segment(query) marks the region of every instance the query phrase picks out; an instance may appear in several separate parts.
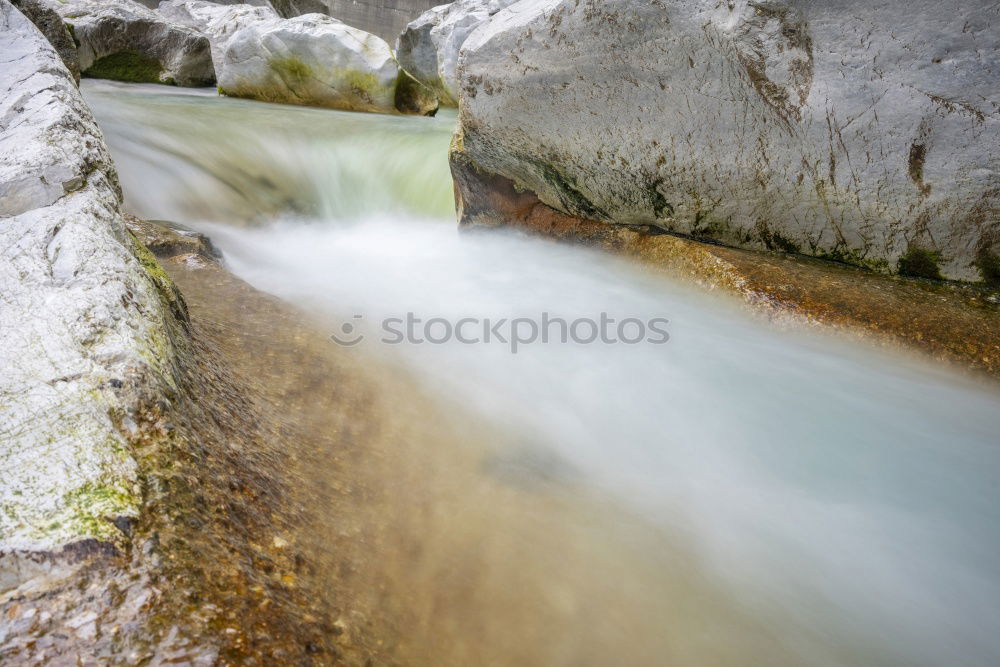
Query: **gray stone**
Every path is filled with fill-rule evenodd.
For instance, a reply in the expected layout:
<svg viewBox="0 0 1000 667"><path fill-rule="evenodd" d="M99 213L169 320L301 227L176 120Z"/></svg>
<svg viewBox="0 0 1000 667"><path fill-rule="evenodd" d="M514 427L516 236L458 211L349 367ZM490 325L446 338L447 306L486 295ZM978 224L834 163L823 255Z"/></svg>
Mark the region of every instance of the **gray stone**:
<svg viewBox="0 0 1000 667"><path fill-rule="evenodd" d="M165 312L160 284L136 254L142 252L124 227L117 177L103 138L70 73L46 38L6 0L0 0L0 332L0 497L0 593L35 577L65 576L72 563L125 539L113 520L137 515L140 501L135 460L114 419L137 408L138 396L160 395L173 385L174 350L167 333L172 317Z"/></svg>
<svg viewBox="0 0 1000 667"><path fill-rule="evenodd" d="M140 82L168 83L184 86L208 86L216 81L208 39L193 29L171 22L158 13L131 0L54 0L52 5L72 28L77 43L81 70L85 76Z"/></svg>
<svg viewBox="0 0 1000 667"><path fill-rule="evenodd" d="M255 22L234 32L226 43L218 80L219 90L227 95L272 101L359 111L394 112L396 85L399 69L388 45L382 39L324 15L311 14L285 20Z"/></svg>
<svg viewBox="0 0 1000 667"><path fill-rule="evenodd" d="M175 23L194 29L208 37L211 44L212 58L217 71L221 70L223 53L230 37L239 30L252 24L280 20L279 15L269 6L258 6L247 4L223 4L201 0L166 0L157 7L157 12Z"/></svg>
<svg viewBox="0 0 1000 667"><path fill-rule="evenodd" d="M422 12L440 3L440 0L272 0L271 4L284 17L288 18L311 13L327 14L352 26L374 34L391 43L397 37L407 24Z"/></svg>
<svg viewBox="0 0 1000 667"><path fill-rule="evenodd" d="M33 22L55 49L78 84L80 77L80 68L76 45L69 29L57 12L44 4L39 0L12 0L12 4L24 15Z"/></svg>
<svg viewBox="0 0 1000 667"><path fill-rule="evenodd" d="M442 105L454 107L458 105L457 63L462 46L471 33L493 15L512 4L516 0L459 0L453 3L432 8L410 23L400 35L396 44L396 56L401 67L438 97Z"/></svg>
<svg viewBox="0 0 1000 667"><path fill-rule="evenodd" d="M477 167L507 177L559 211L608 223L654 225L665 230L737 246L795 251L891 272L923 262L950 279L977 280L996 273L1000 222L1000 102L997 97L1000 68L1000 6L988 0L872 2L856 0L729 0L523 0L493 17L465 41L460 69L462 108L460 150Z"/></svg>

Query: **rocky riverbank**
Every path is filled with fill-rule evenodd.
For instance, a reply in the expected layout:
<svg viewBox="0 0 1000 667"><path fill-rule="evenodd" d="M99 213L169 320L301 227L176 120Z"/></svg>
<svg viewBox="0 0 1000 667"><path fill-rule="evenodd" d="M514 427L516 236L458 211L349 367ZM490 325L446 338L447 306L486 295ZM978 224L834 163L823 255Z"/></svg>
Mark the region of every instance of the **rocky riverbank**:
<svg viewBox="0 0 1000 667"><path fill-rule="evenodd" d="M5 590L77 562L70 545L93 540L114 547L125 543L127 528L139 512L140 486L134 459L128 453L129 441L138 436L136 407L176 390L177 347L183 327L183 312L176 292L125 230L117 176L100 133L70 74L53 48L25 17L5 1L0 4L3 106L0 115L0 213L4 218L0 283L4 306L0 312L5 338L2 354L3 435L0 528L0 584Z"/></svg>
<svg viewBox="0 0 1000 667"><path fill-rule="evenodd" d="M267 8L173 1L178 20L111 1L63 3L71 33L52 11L27 8L48 39L7 0L0 0L0 330L0 662L255 664L390 662L476 664L500 655L509 663L612 662L635 635L646 639L644 657L722 655L737 662L744 647L783 652L727 592L697 582L701 562L689 549L664 542L641 522L622 526L614 508L574 486L574 470L518 433L483 428L481 421L448 415L395 370L336 353L318 322L229 275L209 239L189 231L129 217L105 141L76 85L70 34L83 74L141 70L140 81L198 85L214 77L251 97L378 111L399 107L401 69L384 41L323 17L280 18ZM961 32L940 8L925 7L952 44L937 56L900 19L906 54L875 39L833 58L842 33L824 33L831 20L819 3L715 5L521 0L518 4L462 2L423 18L420 94L408 109L458 102L461 123L451 156L460 223L465 229L507 227L620 253L712 291L734 295L779 324L812 325L923 353L994 378L1000 376L1000 301L996 286L996 109L960 90L935 65L980 91L984 58L967 40L990 40L994 15L970 0ZM330 42L366 61L362 80L348 72L317 84L310 69L337 59L283 59L263 93L240 66L274 45ZM607 613L633 596L659 611L609 623ZM717 647L690 610L697 609L741 641ZM881 29L897 15L861 8L846 26ZM545 543L552 561L521 563L517 553L526 544ZM658 53L651 70L643 52L621 52L621 35ZM874 57L878 82L847 66ZM667 600L687 600L678 619L655 606ZM490 612L474 619L463 612L470 598ZM661 553L674 557L672 576L662 576ZM543 604L517 590L544 590ZM634 594L656 581L653 596Z"/></svg>
<svg viewBox="0 0 1000 667"><path fill-rule="evenodd" d="M919 353L962 370L969 370L994 378L1000 378L1000 290L990 285L972 285L945 281L891 276L792 253L764 252L727 247L664 232L657 227L613 225L563 213L551 207L510 180L478 169L459 148L451 153L460 223L466 229L513 227L557 241L587 245L639 260L650 268L712 292L740 298L752 312L758 313L780 326L807 327L838 332L871 344Z"/></svg>
<svg viewBox="0 0 1000 667"><path fill-rule="evenodd" d="M184 660L196 664L251 658L310 655L322 642L323 626L302 621L310 606L287 582L299 564L273 540L258 548L251 540L278 530L273 513L287 506L274 430L278 426L259 417L249 388L229 371L190 318L183 297L149 251L127 229L116 174L101 135L69 72L42 35L5 0L0 2L3 108L0 117L0 211L3 215L2 327L4 331L0 463L0 662L80 663ZM209 263L210 252L189 256Z"/></svg>
<svg viewBox="0 0 1000 667"><path fill-rule="evenodd" d="M127 402L122 430L129 434L121 454L133 462L137 495L133 515L110 523L121 531L117 539L76 537L58 554L32 552L23 558L45 564L64 554L75 554L75 571L32 573L0 591L0 660L17 662L126 663L183 661L192 664L263 664L272 660L299 661L331 650L325 639L331 621L312 610L311 596L295 584L296 573L307 565L280 541L303 514L289 491L292 483L281 475L284 457L279 424L260 410L259 392L232 369L214 343L210 324L189 316L186 304L151 254L146 260L173 289L182 317L176 345L174 387ZM184 266L219 269L211 252L195 238L155 229L156 244L165 263L178 251ZM114 518L94 507L93 524L106 524ZM133 220L129 225L149 240L151 227Z"/></svg>
<svg viewBox="0 0 1000 667"><path fill-rule="evenodd" d="M938 3L714 2L524 0L495 15L464 40L459 65L462 153L478 169L507 178L562 214L609 224L648 227L729 246L803 254L889 273L997 284L1000 264L1000 115L994 98L998 41L996 6L984 0Z"/></svg>
<svg viewBox="0 0 1000 667"><path fill-rule="evenodd" d="M1000 171L997 162L1000 116L987 100L993 60L981 50L980 39L995 40L996 11L983 2L969 0L959 10L928 4L917 11L896 5L847 11L815 3L705 3L569 2L524 0L482 22L462 43L455 83L462 110L452 158L460 220L464 226L518 226L546 236L608 248L703 284L737 294L779 320L827 324L888 344L918 350L995 376L1000 370L998 267ZM949 38L930 42L923 38L928 25Z"/></svg>

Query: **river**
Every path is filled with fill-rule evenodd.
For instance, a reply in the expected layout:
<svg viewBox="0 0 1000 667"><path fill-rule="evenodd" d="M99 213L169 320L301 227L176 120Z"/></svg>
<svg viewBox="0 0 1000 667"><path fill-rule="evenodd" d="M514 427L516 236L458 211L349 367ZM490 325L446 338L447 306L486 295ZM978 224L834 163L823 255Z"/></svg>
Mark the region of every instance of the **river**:
<svg viewBox="0 0 1000 667"><path fill-rule="evenodd" d="M578 614L574 605L533 589L518 590L518 624L569 637L591 636L624 664L1000 664L1000 396L995 389L918 361L821 334L778 330L728 300L682 286L618 258L506 232L461 233L456 226L447 151L456 116L426 118L344 113L220 98L213 92L84 80L83 89L111 146L129 209L139 216L182 223L211 235L236 276L336 324L330 331L347 344L341 353L373 355L406 370L427 393L514 444L486 474L510 474L522 494L536 493L531 480L582 487L642 533L616 569L599 570L614 606L603 620ZM624 334L655 320L666 334L631 344L585 340L601 317L632 321ZM513 319L529 334L544 316L577 323L577 341L511 341ZM554 654L512 628L511 642L528 641L520 654L541 664L602 664L593 651L586 660L570 647ZM503 622L503 602L470 595L447 613L485 625ZM549 543L525 541L515 549L521 567L570 568ZM456 654L429 646L419 652L428 663L461 664ZM675 599L656 579L675 580L682 571L688 597ZM407 317L418 318L419 341L395 341ZM510 665L510 653L486 650L481 662ZM451 509L488 521L489 513L459 502ZM550 614L532 612L547 604L565 607L552 628ZM459 341L451 327L464 318L469 343ZM482 322L503 322L486 343ZM722 616L749 619L739 633ZM638 631L603 633L601 622ZM706 602L723 596L727 610Z"/></svg>

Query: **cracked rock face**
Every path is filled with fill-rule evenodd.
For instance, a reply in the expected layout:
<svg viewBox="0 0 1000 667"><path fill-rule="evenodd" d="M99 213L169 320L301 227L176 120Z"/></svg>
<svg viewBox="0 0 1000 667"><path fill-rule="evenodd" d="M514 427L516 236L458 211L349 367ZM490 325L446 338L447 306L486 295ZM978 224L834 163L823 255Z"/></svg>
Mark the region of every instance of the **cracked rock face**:
<svg viewBox="0 0 1000 667"><path fill-rule="evenodd" d="M158 13L131 0L50 0L51 5L72 28L77 43L81 70L85 76L135 82L165 83L191 87L208 86L216 81L208 39L191 28L171 22Z"/></svg>
<svg viewBox="0 0 1000 667"><path fill-rule="evenodd" d="M522 0L483 23L463 44L459 68L463 154L476 166L514 180L550 206L569 214L609 223L654 225L665 230L742 247L798 252L894 273L916 265L954 280L995 280L1000 268L1000 111L996 82L1000 67L1000 9L988 0L892 2L748 0L654 0Z"/></svg>
<svg viewBox="0 0 1000 667"><path fill-rule="evenodd" d="M218 80L219 91L227 95L277 102L327 107L354 111L395 112L395 92L399 68L388 45L380 38L324 15L310 14L286 20L255 22L236 31L225 44Z"/></svg>
<svg viewBox="0 0 1000 667"><path fill-rule="evenodd" d="M0 594L38 576L53 576L73 565L84 551L74 545L96 545L90 552L121 544L124 527L138 512L137 468L123 430L137 395L170 386L173 349L167 335L167 321L156 284L136 255L137 247L123 225L117 177L102 137L71 76L48 40L6 0L0 0L0 328L4 339L0 351L0 499Z"/></svg>
<svg viewBox="0 0 1000 667"><path fill-rule="evenodd" d="M454 107L458 105L458 90L457 69L459 54L463 44L473 31L495 14L517 0L459 0L453 3L435 7L425 12L409 24L397 40L396 53L400 66L437 95L442 105Z"/></svg>
<svg viewBox="0 0 1000 667"><path fill-rule="evenodd" d="M196 30L206 35L210 39L212 56L216 69L221 72L225 47L234 33L243 28L257 23L280 20L279 14L268 6L254 6L246 4L221 4L199 0L164 0L156 10L170 21Z"/></svg>

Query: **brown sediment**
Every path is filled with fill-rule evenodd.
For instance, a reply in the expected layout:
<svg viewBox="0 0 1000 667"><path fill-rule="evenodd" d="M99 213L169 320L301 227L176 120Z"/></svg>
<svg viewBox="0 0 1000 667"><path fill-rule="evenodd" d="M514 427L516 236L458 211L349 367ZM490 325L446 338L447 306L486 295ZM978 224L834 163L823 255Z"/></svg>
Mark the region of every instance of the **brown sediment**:
<svg viewBox="0 0 1000 667"><path fill-rule="evenodd" d="M190 307L193 337L206 344L206 358L223 364L240 382L241 400L254 403L240 413L251 429L228 435L247 452L268 458L224 461L224 468L206 476L203 484L246 467L270 471L283 497L259 496L253 525L238 533L236 550L260 552L260 560L236 569L219 591L210 586L200 594L215 601L224 590L241 591L216 603L247 625L226 648L236 661L279 653L283 665L306 657L318 664L464 665L486 663L541 665L568 651L611 660L627 648L642 665L668 650L657 613L647 609L646 619L607 622L608 602L625 614L620 559L638 542L656 545L629 560L654 590L666 584L653 580L665 556L659 536L637 535L610 510L579 504L571 468L534 450L529 442L437 403L402 372L356 349L337 348L312 317L258 292L198 254L183 254L164 261ZM768 634L731 608L719 614L734 635L756 643ZM269 600L268 643L255 640L254 604ZM710 599L712 592L664 590L660 599ZM677 549L669 552L678 570L692 567L690 556ZM277 426L268 442L247 437L268 424ZM258 571L273 558L276 562L277 580ZM254 595L254 583L272 587ZM216 530L231 535L233 526L223 525ZM634 587L643 585L635 578L623 577ZM307 638L311 653L300 651Z"/></svg>
<svg viewBox="0 0 1000 667"><path fill-rule="evenodd" d="M216 600L226 615L236 612L239 634L225 646L234 660L290 663L382 665L733 664L752 656L773 665L801 664L795 645L780 633L781 623L748 609L707 572L696 547L627 510L589 485L586 472L548 450L532 432L505 429L503 416L488 420L440 398L390 361L364 347L338 348L325 333L336 326L258 292L198 254L182 254L164 262L188 302L193 338L204 343L209 362L222 363L239 385L247 434L226 427L230 445L240 443L242 457L219 459L220 468L195 473L222 498L232 492L214 480L240 474L244 466L263 476L255 488L278 489L279 497L262 493L246 509L258 512L237 526L220 520L218 531L235 536L231 553L257 553L256 561L241 557L225 585L205 588L205 599ZM866 646L830 649L846 662L865 662Z"/></svg>
<svg viewBox="0 0 1000 667"><path fill-rule="evenodd" d="M737 295L756 311L788 325L812 324L834 329L881 345L920 352L937 360L995 378L1000 377L1000 294L995 287L889 276L831 262L788 253L767 253L709 244L663 232L647 226L611 225L564 214L542 203L532 192L520 190L510 179L480 170L456 147L451 158L460 223L467 228L513 227L547 238L594 247L640 260L650 267L710 290Z"/></svg>

